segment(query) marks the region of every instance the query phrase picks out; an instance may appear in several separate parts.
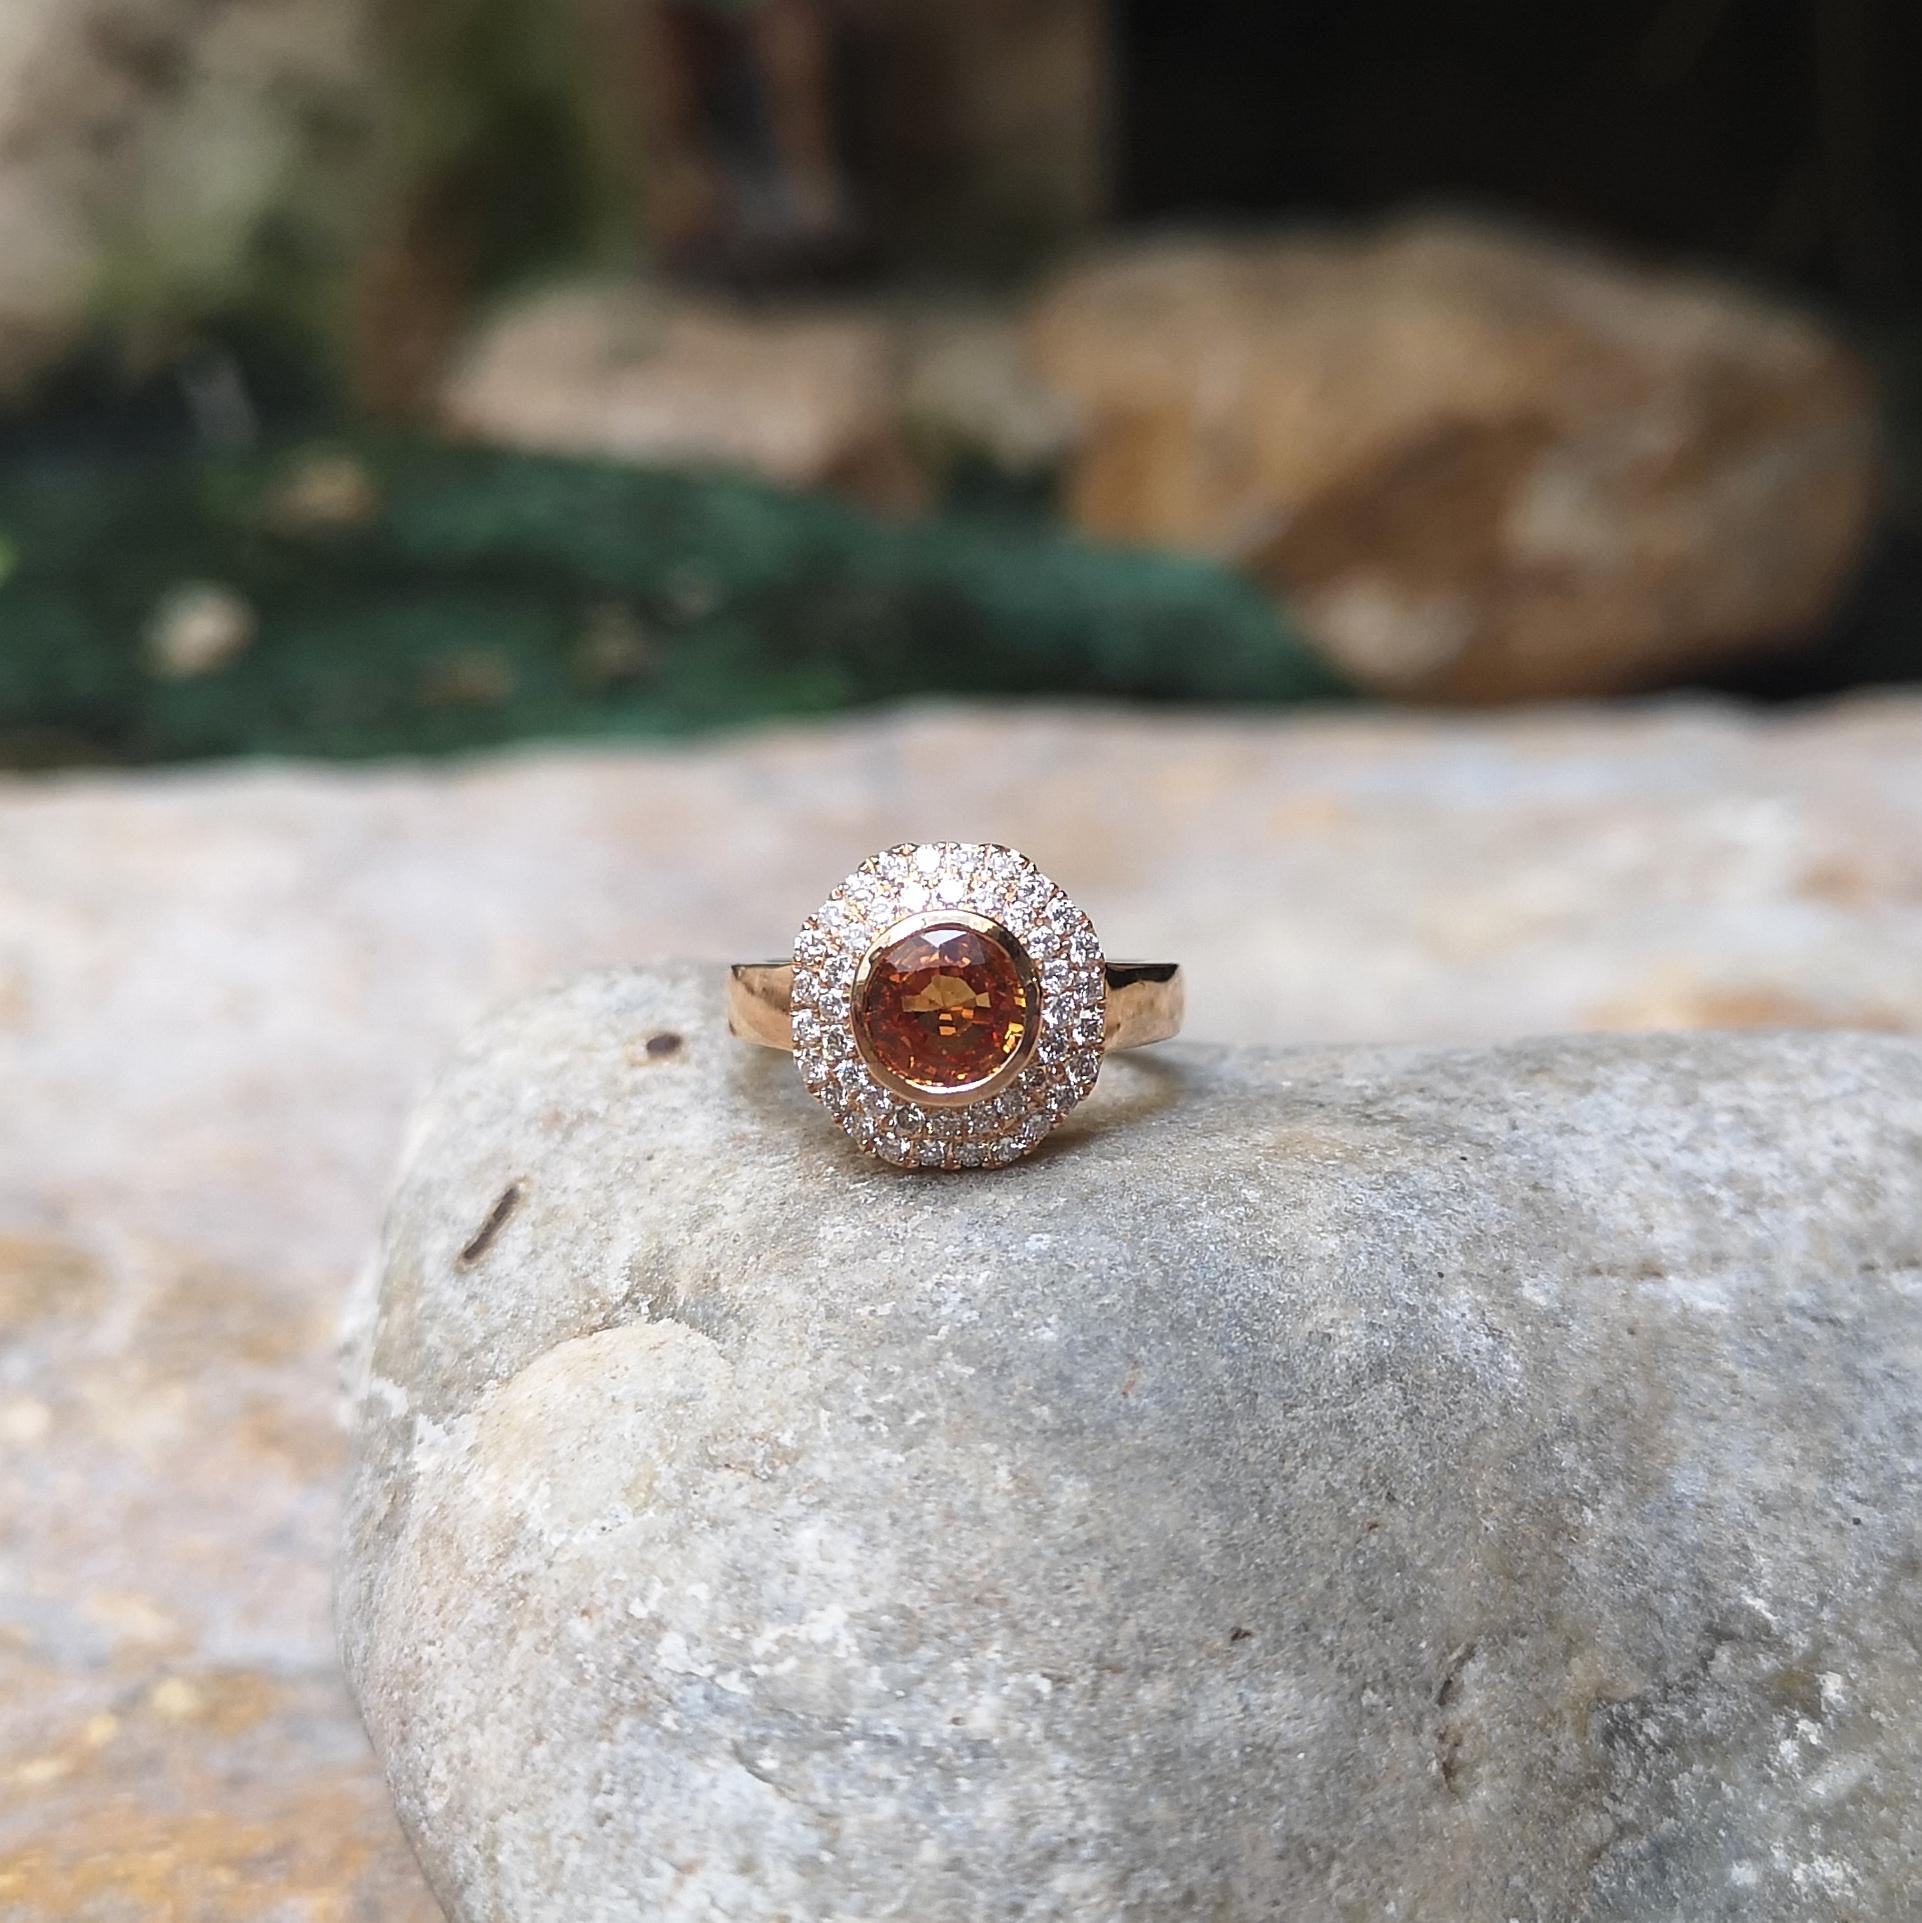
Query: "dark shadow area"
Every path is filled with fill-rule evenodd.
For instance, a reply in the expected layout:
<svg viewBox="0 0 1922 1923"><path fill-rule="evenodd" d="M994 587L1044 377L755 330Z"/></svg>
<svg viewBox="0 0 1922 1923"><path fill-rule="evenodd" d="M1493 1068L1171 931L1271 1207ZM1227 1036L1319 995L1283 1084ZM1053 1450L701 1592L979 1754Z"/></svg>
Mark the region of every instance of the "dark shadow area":
<svg viewBox="0 0 1922 1923"><path fill-rule="evenodd" d="M1470 200L1629 247L1692 254L1860 311L1912 312L1922 300L1922 151L1911 126L1922 63L1922 12L1905 0L1642 0L1610 6L1542 6L1538 0L1458 0L1253 7L1230 0L1130 0L1122 9L1119 212L1132 221L1209 215L1357 217L1418 200Z"/></svg>

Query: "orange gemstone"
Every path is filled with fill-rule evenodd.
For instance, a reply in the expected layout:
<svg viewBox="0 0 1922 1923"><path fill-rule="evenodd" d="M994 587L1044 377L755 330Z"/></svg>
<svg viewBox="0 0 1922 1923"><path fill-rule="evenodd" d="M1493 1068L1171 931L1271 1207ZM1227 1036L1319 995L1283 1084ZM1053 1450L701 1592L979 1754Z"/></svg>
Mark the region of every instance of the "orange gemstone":
<svg viewBox="0 0 1922 1923"><path fill-rule="evenodd" d="M1019 1050L1030 1025L1029 1001L1012 936L987 934L958 923L931 925L889 944L875 958L854 1013L857 1030L872 1060L902 1081L931 1092L952 1091L986 1080Z"/></svg>

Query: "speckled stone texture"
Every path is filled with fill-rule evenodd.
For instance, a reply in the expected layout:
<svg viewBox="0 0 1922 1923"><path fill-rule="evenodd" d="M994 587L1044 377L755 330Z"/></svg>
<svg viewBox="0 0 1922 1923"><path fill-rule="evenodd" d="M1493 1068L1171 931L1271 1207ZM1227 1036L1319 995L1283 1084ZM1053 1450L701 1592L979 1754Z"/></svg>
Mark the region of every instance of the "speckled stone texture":
<svg viewBox="0 0 1922 1923"><path fill-rule="evenodd" d="M0 1923L418 1923L433 1914L337 1671L328 1595L347 1449L335 1421L334 1333L349 1281L369 1254L408 1108L458 1035L490 1007L560 973L671 952L720 957L778 949L838 873L901 835L968 833L1012 841L1047 861L1118 947L1188 963L1193 1034L1209 1042L1481 1041L1580 1027L1747 1025L1922 1028L1922 705L1901 697L1758 720L1706 706L1467 723L1358 713L1320 720L972 709L879 716L665 751L535 752L428 768L243 767L0 782ZM817 1149L840 1140L808 1105Z"/></svg>
<svg viewBox="0 0 1922 1923"><path fill-rule="evenodd" d="M990 1176L911 1176L871 1165L815 1113L784 1061L728 1042L712 968L594 975L507 1012L467 1044L418 1120L388 1231L379 1315L354 1363L362 1423L340 1598L350 1675L428 1874L458 1923L983 1923L1241 1923L1911 1919L1922 1861L1922 1044L1867 1036L1600 1038L1449 1051L1223 1052L1185 1045L1111 1063L1096 1094L1032 1162Z"/></svg>

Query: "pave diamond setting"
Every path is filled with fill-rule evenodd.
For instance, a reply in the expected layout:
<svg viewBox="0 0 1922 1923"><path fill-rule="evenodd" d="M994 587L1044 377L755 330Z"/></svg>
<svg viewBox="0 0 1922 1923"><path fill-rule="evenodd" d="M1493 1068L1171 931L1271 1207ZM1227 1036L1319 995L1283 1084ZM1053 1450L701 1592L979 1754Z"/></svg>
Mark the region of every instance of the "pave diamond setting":
<svg viewBox="0 0 1922 1923"><path fill-rule="evenodd" d="M1000 845L947 842L896 846L868 860L837 889L796 936L792 1000L795 1061L805 1084L858 1144L899 1167L957 1168L1007 1165L1036 1146L1092 1088L1099 1072L1105 1027L1105 964L1092 924L1063 891L1022 855Z"/></svg>

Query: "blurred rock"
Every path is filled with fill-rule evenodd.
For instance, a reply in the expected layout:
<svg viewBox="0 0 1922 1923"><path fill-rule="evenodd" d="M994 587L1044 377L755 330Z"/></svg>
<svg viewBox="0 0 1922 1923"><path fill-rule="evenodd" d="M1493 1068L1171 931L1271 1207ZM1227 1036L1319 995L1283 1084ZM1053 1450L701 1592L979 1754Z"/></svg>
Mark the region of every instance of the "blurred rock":
<svg viewBox="0 0 1922 1923"><path fill-rule="evenodd" d="M292 459L266 505L264 519L277 532L298 537L334 535L365 527L379 516L383 503L379 481L369 465L356 455L322 448L310 450Z"/></svg>
<svg viewBox="0 0 1922 1923"><path fill-rule="evenodd" d="M717 967L663 966L595 975L535 998L471 1037L417 1119L388 1226L341 1579L342 1647L407 1828L454 1923L601 1923L608 1891L660 1923L832 1923L891 1914L925 1923L1574 1919L1613 1923L1738 1914L1754 1923L1908 1923L1922 1763L1914 1578L1922 1550L1922 1295L1909 1285L1922 1201L1922 1043L1851 1035L1612 1038L1411 1052L1164 1049L1107 1064L1095 1094L1031 1163L1002 1175L900 1178L825 1128L783 1061L745 1058L723 1023Z"/></svg>
<svg viewBox="0 0 1922 1923"><path fill-rule="evenodd" d="M217 671L242 655L256 637L257 617L246 597L216 583L187 583L169 593L154 612L145 635L150 670L164 680L186 680Z"/></svg>
<svg viewBox="0 0 1922 1923"><path fill-rule="evenodd" d="M972 461L1016 477L1041 476L1059 465L1072 444L1073 414L1066 402L1038 379L1026 356L1021 327L1014 319L994 312L921 313L907 322L904 375L899 405L903 426L916 453L937 475Z"/></svg>
<svg viewBox="0 0 1922 1923"><path fill-rule="evenodd" d="M271 280L282 309L294 296L295 260L336 251L353 219L374 89L364 0L264 0L212 9L199 0L9 0L0 11L0 399L17 392L75 345L107 309L161 331L216 307L230 307Z"/></svg>
<svg viewBox="0 0 1922 1923"><path fill-rule="evenodd" d="M8 1923L247 1923L433 1916L336 1672L326 1593L347 1454L334 1425L333 1329L374 1233L407 1108L456 1035L490 1007L559 973L677 951L729 957L777 948L840 873L900 836L955 832L1016 841L1061 875L1115 945L1189 962L1195 1036L1254 1043L1475 1039L1643 1021L1922 1031L1922 701L1894 699L1759 721L1710 707L1493 721L1354 714L1319 721L967 708L627 752L570 748L424 767L249 763L138 776L0 777L0 1690L0 1912ZM839 1139L807 1110L794 1137L826 1151Z"/></svg>
<svg viewBox="0 0 1922 1923"><path fill-rule="evenodd" d="M1042 477L1058 466L1071 443L1072 409L1030 367L1019 317L990 308L871 301L830 306L790 300L751 305L651 284L599 284L557 287L505 309L482 326L450 372L439 405L444 424L468 438L543 452L609 454L642 461L726 465L787 486L824 487L892 512L930 506L956 469L975 463L1016 478Z"/></svg>
<svg viewBox="0 0 1922 1923"><path fill-rule="evenodd" d="M1871 388L1857 362L1814 324L1728 287L1629 269L1536 240L1463 225L1418 220L1363 237L1154 241L1109 252L1067 272L1038 303L1030 338L1039 371L1078 408L1085 435L1070 478L1075 515L1100 535L1188 546L1237 560L1287 598L1342 670L1383 691L1470 701L1596 693L1653 685L1808 637L1834 608L1863 550L1878 501L1877 429Z"/></svg>
<svg viewBox="0 0 1922 1923"><path fill-rule="evenodd" d="M98 1181L84 1216L60 1189L61 1137L84 1157L85 1120L40 1109L38 1152L9 1143L0 1181L0 1914L10 1923L288 1923L367 1916L389 1923L438 1923L339 1685L326 1620L328 1538L347 1457L334 1415L331 1376L342 1256L232 1268L200 1236L157 1242L129 1232L141 1170L130 1162ZM232 1201L233 1156L249 1131L301 1153L268 1113L187 1101L175 1115L208 1186L208 1216ZM0 1008L0 1051L13 1095L29 1100L50 1035L26 1010ZM49 954L47 935L11 928L0 944L9 962ZM122 984L157 992L185 959L130 969ZM111 1070L91 1078L100 1103L117 1099ZM288 1200L300 1179L264 1174L265 1186Z"/></svg>
<svg viewBox="0 0 1922 1923"><path fill-rule="evenodd" d="M482 330L451 375L441 400L444 423L459 434L534 451L603 453L645 461L726 464L786 485L834 487L880 505L910 504L916 492L896 421L901 347L897 328L876 312L791 307L760 309L658 288L608 285L556 288L504 311Z"/></svg>

